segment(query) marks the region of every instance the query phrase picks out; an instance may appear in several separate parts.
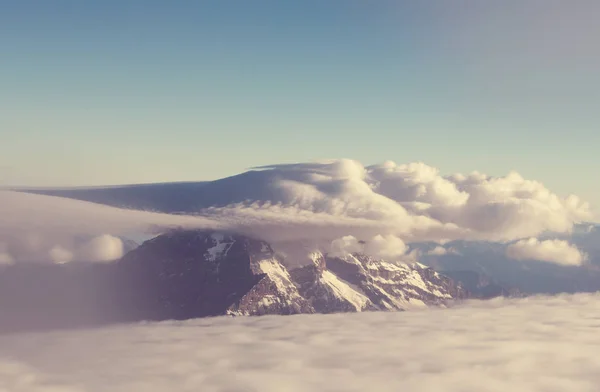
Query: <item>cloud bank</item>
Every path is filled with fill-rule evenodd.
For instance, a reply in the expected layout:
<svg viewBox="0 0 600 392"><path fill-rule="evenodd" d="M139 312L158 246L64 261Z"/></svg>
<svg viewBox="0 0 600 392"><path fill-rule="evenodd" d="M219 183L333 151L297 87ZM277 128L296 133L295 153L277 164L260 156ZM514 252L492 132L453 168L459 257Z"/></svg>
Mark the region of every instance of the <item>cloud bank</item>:
<svg viewBox="0 0 600 392"><path fill-rule="evenodd" d="M391 162L366 167L355 161L339 160L323 163L277 165L261 167L270 178L265 200L255 200L212 210L217 214L250 220L311 225L320 222L324 225L335 219L341 224L357 231L344 233L357 236L362 229L372 236L390 234L402 237L405 241L463 239L505 241L535 236L544 232L566 233L571 231L575 222L592 219L589 205L573 195L561 198L536 181L527 180L514 171L503 177L492 177L476 172L467 175L457 174L443 177L437 169L422 163L398 165Z"/></svg>
<svg viewBox="0 0 600 392"><path fill-rule="evenodd" d="M216 318L179 322L153 323L77 331L0 336L0 390L15 392L60 391L64 392L195 391L251 391L270 392L289 391L354 392L438 391L591 392L597 390L600 361L597 350L600 297L595 294L472 302L458 308L407 312L380 312L357 314L281 316L251 318Z"/></svg>
<svg viewBox="0 0 600 392"><path fill-rule="evenodd" d="M576 246L570 244L568 241L555 239L553 240L539 240L535 238L531 238L521 240L509 245L506 250L506 254L509 258L520 261L527 260L534 260L545 261L561 265L574 266L582 265L587 258L587 255L579 250Z"/></svg>
<svg viewBox="0 0 600 392"><path fill-rule="evenodd" d="M588 220L592 217L589 205L573 195L561 198L536 181L527 180L514 171L502 177L493 177L477 172L444 176L435 168L422 163L398 164L388 161L378 165L366 166L354 160L335 160L321 162L265 166L255 169L251 176L242 175L193 187L186 196L187 203L197 197L199 208L184 211L188 216L142 211L126 210L63 198L11 192L0 192L0 242L7 244L4 260L20 260L41 253L57 260L76 259L79 252L70 242L75 235L102 236L119 236L143 232L159 232L171 227L206 228L232 230L259 237L271 242L310 241L326 247L347 235L367 242L363 248L377 255L392 257L401 255L407 242L432 241L442 244L450 240L512 241L538 236L544 233L569 233L576 222ZM203 204L202 200L229 200L225 205ZM170 184L174 196L166 199L176 203L181 192ZM118 245L106 243L111 255L118 255ZM144 194L152 195L150 188Z"/></svg>

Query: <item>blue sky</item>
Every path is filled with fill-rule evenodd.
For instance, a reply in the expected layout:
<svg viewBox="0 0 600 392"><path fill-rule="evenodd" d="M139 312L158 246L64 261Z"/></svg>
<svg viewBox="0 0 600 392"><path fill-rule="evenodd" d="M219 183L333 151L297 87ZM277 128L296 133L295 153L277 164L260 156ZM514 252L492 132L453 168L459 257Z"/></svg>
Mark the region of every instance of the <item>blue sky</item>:
<svg viewBox="0 0 600 392"><path fill-rule="evenodd" d="M598 123L600 100L600 27L596 21L600 8L598 1L510 0L499 2L463 1L442 2L330 0L276 1L165 1L143 0L65 1L0 0L0 185L75 185L212 179L234 174L256 165L327 158L354 158L368 164L390 159L399 162L421 160L448 173L475 170L501 175L514 168L528 178L538 179L559 193L573 192L599 205L600 195L596 172L600 164Z"/></svg>

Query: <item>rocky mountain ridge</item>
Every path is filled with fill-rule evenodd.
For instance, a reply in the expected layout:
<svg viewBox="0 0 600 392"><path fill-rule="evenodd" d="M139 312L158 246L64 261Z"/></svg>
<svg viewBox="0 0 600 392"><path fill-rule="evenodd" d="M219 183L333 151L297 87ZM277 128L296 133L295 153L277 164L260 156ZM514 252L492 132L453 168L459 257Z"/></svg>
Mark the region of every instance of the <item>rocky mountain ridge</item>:
<svg viewBox="0 0 600 392"><path fill-rule="evenodd" d="M205 308L204 301L208 301L214 305L220 303L215 314L245 315L350 312L377 310L405 310L416 307L433 306L443 306L447 301L466 298L468 294L459 284L423 265L408 265L396 264L358 254L341 257L331 257L315 251L311 256L312 264L288 270L284 261L268 243L236 234L199 231L181 231L160 236L146 243L126 256L119 262L123 265L134 264L147 271L151 268L156 275L143 279L148 282L155 281L154 292L161 293L162 305L168 308L172 306L189 309L194 316L213 315L191 310ZM199 298L193 303L181 302L186 298ZM189 294L178 294L183 290L188 290Z"/></svg>
<svg viewBox="0 0 600 392"><path fill-rule="evenodd" d="M125 255L121 260L111 263L70 263L58 265L17 265L0 269L0 330L44 329L152 320L181 320L201 317L230 315L234 316L249 315L352 312L386 310L406 310L417 307L443 306L450 301L466 298L468 294L461 285L425 266L396 264L358 254L335 257L316 252L311 255L312 264L289 270L284 260L267 242L236 234L195 230L176 230L153 238Z"/></svg>

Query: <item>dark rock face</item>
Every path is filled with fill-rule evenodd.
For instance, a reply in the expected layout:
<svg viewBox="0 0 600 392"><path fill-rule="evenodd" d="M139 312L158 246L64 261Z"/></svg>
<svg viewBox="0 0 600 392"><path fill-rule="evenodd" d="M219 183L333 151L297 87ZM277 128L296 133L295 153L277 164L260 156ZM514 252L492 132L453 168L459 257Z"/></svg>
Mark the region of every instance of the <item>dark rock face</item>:
<svg viewBox="0 0 600 392"><path fill-rule="evenodd" d="M186 319L210 316L349 312L379 310L402 310L417 306L443 306L446 301L464 298L466 294L460 285L424 266L398 265L360 255L335 258L316 253L312 256L313 264L289 271L266 242L234 234L199 231L174 231L145 242L116 262L103 264L77 263L58 265L25 264L0 268L0 331L10 331L87 326L146 320Z"/></svg>
<svg viewBox="0 0 600 392"><path fill-rule="evenodd" d="M173 319L180 320L208 316L313 313L314 309L299 293L286 268L277 260L271 247L265 242L231 234L196 231L174 231L146 242L116 262L104 264L93 263L49 264L24 264L0 268L0 331L11 331L100 325L110 323Z"/></svg>
<svg viewBox="0 0 600 392"><path fill-rule="evenodd" d="M211 233L200 231L180 231L160 236L143 244L140 248L126 255L119 264L131 276L139 276L144 287L143 291L152 301L147 302L149 314L157 312L155 319L182 319L229 314L245 315L311 313L313 309L298 293L296 286L290 281L289 274L283 265L277 260L271 247L265 242L233 234Z"/></svg>

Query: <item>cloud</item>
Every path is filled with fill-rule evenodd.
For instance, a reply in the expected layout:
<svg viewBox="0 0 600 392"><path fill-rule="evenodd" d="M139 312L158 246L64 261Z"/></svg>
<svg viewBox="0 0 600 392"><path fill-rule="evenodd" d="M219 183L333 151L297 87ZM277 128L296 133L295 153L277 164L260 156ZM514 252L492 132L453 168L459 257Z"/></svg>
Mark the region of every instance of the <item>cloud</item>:
<svg viewBox="0 0 600 392"><path fill-rule="evenodd" d="M503 177L491 177L481 173L441 175L439 170L420 162L400 165L390 161L377 165L364 167L356 161L341 160L320 163L262 166L270 177L269 187L273 192L265 195L265 200L253 200L251 204L238 204L219 209L219 213L237 214L247 219L257 218L274 219L277 214L283 222L295 219L304 223L309 220L316 221L324 216L339 219L355 229L364 228L373 234L395 234L409 241L464 239L506 241L535 236L544 232L569 233L574 223L592 218L589 205L573 195L562 198L548 190L542 183L525 179L514 171ZM373 225L381 230L377 233L371 230Z"/></svg>
<svg viewBox="0 0 600 392"><path fill-rule="evenodd" d="M389 260L395 260L406 255L408 248L406 244L398 237L391 235L381 236L383 235L377 235L373 237L365 240L360 240L352 236L345 236L332 241L328 249L325 249L329 255L336 257L343 257L353 253L363 253L371 256Z"/></svg>
<svg viewBox="0 0 600 392"><path fill-rule="evenodd" d="M343 245L350 249L359 247L355 241L372 239L377 236L398 238L405 242L433 241L441 244L453 240L511 241L547 233L571 233L574 223L591 218L590 206L575 196L561 198L536 181L527 180L514 171L503 177L491 177L479 172L442 176L438 170L423 163L399 165L389 161L382 164L364 167L355 161L335 161L262 167L269 191L263 192L260 199L234 203L229 206L204 210L207 216L230 224L248 233L258 232L270 241L280 241L322 239L328 244L337 240L333 252L339 251L339 239L349 236L356 240ZM372 249L378 257L382 253ZM327 245L320 248L327 250Z"/></svg>
<svg viewBox="0 0 600 392"><path fill-rule="evenodd" d="M206 228L232 230L259 237L273 243L295 241L320 241L327 246L337 239L347 236L369 241L368 250L381 255L403 254L405 243L420 241L444 242L454 240L512 241L541 235L546 232L569 233L575 223L592 218L589 205L575 196L561 198L536 181L527 180L514 171L502 177L491 177L481 173L442 175L439 170L421 162L402 164L387 161L378 165L364 166L359 162L345 159L318 162L265 166L252 173L190 188L178 188L174 186L143 194L150 200L153 196L164 201L167 190L173 192L170 207L177 209L181 194L185 192L186 200L199 200L186 210L189 216L142 211L127 210L63 198L12 192L0 192L0 240L9 243L12 257L19 260L40 254L42 247L46 255L56 245L73 252L70 238L79 235L98 236L102 235L125 236L129 233L161 232L170 227ZM22 240L23 236L32 238L27 244ZM111 195L109 189L102 189L103 194Z"/></svg>
<svg viewBox="0 0 600 392"><path fill-rule="evenodd" d="M153 392L174 390L229 391L280 391L284 388L296 391L347 391L351 392L492 391L534 392L551 391L587 392L596 390L600 365L597 350L600 298L596 293L520 299L500 299L482 302L474 301L451 309L404 312L370 312L359 314L272 316L249 318L220 317L179 322L146 323L62 332L0 335L0 390L29 392L48 391L143 391Z"/></svg>
<svg viewBox="0 0 600 392"><path fill-rule="evenodd" d="M445 255L449 253L447 249L441 246L436 246L435 248L425 253L427 255L431 255L438 256Z"/></svg>
<svg viewBox="0 0 600 392"><path fill-rule="evenodd" d="M446 247L438 245L437 245L433 248L425 251L421 250L418 252L422 255L427 256L434 256L455 255L461 255L461 254L456 248L452 247Z"/></svg>
<svg viewBox="0 0 600 392"><path fill-rule="evenodd" d="M365 249L365 253L371 255L375 255L385 259L393 259L405 255L408 249L405 243L399 238L393 235L378 235L366 242Z"/></svg>
<svg viewBox="0 0 600 392"><path fill-rule="evenodd" d="M90 239L80 244L74 244L70 250L60 245L56 245L49 250L48 254L51 260L55 263L67 263L72 261L97 262L105 262L119 260L123 255L124 248L122 240L120 238L105 234Z"/></svg>
<svg viewBox="0 0 600 392"><path fill-rule="evenodd" d="M207 228L222 229L223 225L217 221L201 217L183 216L120 209L92 203L56 197L6 191L0 191L0 243L4 244L0 250L0 254L10 255L10 260L15 262L49 261L62 263L75 260L90 261L105 261L120 257L123 250L123 243L116 236L138 235L146 233L157 233L174 227ZM7 261L9 256L3 256Z"/></svg>
<svg viewBox="0 0 600 392"><path fill-rule="evenodd" d="M74 256L72 252L67 249L66 249L61 246L57 245L50 249L49 254L51 260L55 263L59 264L66 263L72 261Z"/></svg>
<svg viewBox="0 0 600 392"><path fill-rule="evenodd" d="M359 242L359 240L352 236L345 236L343 237L332 241L331 246L328 253L334 257L344 257L350 254L360 252L364 249L364 245Z"/></svg>
<svg viewBox="0 0 600 392"><path fill-rule="evenodd" d="M516 260L534 260L545 261L556 264L574 266L581 265L587 259L587 255L583 253L575 246L570 244L568 241L555 239L553 240L539 240L535 238L531 238L521 240L509 245L506 250L507 257Z"/></svg>
<svg viewBox="0 0 600 392"><path fill-rule="evenodd" d="M85 243L77 250L78 259L95 262L100 262L113 261L119 259L123 256L123 244L122 239L106 234L101 236L96 237Z"/></svg>
<svg viewBox="0 0 600 392"><path fill-rule="evenodd" d="M0 252L0 265L10 265L14 263L14 260L11 255L5 252Z"/></svg>

